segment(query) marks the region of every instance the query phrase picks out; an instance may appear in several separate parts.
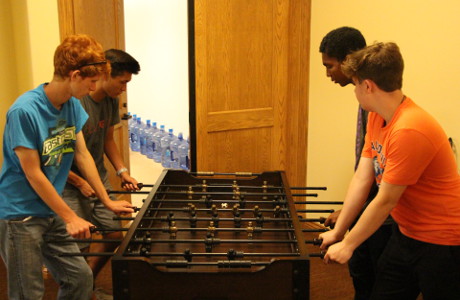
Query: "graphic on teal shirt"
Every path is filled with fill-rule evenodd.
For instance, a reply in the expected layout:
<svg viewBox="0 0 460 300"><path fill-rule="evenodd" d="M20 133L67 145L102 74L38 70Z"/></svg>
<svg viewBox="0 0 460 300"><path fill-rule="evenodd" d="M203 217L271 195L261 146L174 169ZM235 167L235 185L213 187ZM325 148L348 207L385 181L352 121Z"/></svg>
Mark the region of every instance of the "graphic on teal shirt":
<svg viewBox="0 0 460 300"><path fill-rule="evenodd" d="M45 160L44 166L59 166L65 153L70 153L74 152L75 146L76 136L75 132L77 128L74 126L66 127L67 124L65 120L59 120L56 127L49 129L49 136L43 143L43 147L42 156Z"/></svg>

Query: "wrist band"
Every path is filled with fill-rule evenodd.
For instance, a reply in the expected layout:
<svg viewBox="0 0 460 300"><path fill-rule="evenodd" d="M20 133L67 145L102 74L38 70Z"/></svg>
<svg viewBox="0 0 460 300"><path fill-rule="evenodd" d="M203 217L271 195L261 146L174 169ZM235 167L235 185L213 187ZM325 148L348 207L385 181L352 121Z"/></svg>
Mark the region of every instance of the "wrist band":
<svg viewBox="0 0 460 300"><path fill-rule="evenodd" d="M128 170L126 167L122 167L124 168L120 168L116 173L118 177L119 175L120 177L121 173L129 171Z"/></svg>

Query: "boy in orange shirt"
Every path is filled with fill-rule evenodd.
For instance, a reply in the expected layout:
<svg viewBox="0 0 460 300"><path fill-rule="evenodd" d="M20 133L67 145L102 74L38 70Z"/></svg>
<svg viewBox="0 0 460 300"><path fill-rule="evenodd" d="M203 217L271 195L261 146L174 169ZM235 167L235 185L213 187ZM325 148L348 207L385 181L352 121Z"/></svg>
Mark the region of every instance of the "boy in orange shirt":
<svg viewBox="0 0 460 300"><path fill-rule="evenodd" d="M453 153L446 135L437 121L402 93L403 60L397 45L393 43L378 43L349 55L342 67L344 73L355 82L355 94L360 104L369 114L365 144L358 167L349 187L342 211L333 230L319 235L323 240L322 249L329 247L324 259L326 263L331 262L346 263L356 248L380 227L390 212L397 225L380 259L378 272L371 299L416 299L420 291L425 299L460 299L460 178ZM346 237L346 232L360 210L374 178L379 186L378 194L365 210L357 223Z"/></svg>

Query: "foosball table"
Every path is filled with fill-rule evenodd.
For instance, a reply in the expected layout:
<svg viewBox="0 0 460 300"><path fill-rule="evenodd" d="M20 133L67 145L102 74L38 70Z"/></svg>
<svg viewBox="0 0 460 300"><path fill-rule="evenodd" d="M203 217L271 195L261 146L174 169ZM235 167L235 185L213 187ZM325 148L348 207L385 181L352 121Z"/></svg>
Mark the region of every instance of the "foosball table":
<svg viewBox="0 0 460 300"><path fill-rule="evenodd" d="M311 255L307 251L301 220L299 216L284 172L266 172L258 174L241 173L229 174L202 173L195 175L183 171L165 170L153 186L112 260L113 287L114 299L178 299L229 300L252 299L309 299L309 271Z"/></svg>

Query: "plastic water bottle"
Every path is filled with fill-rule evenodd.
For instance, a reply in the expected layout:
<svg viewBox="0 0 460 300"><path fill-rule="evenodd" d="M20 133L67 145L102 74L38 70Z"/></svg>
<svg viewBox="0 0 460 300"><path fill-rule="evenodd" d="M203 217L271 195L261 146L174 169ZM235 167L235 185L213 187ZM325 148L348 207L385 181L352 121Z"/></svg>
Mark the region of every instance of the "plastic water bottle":
<svg viewBox="0 0 460 300"><path fill-rule="evenodd" d="M152 122L151 127L145 134L146 154L146 155L149 159L153 159L154 145L153 140L153 136L158 130L156 123L157 122Z"/></svg>
<svg viewBox="0 0 460 300"><path fill-rule="evenodd" d="M146 146L147 148L146 139L146 135L147 137L149 130L150 132L151 125L150 120L146 120L146 124L141 124L143 125L139 130L140 149L141 154L146 155L147 151Z"/></svg>
<svg viewBox="0 0 460 300"><path fill-rule="evenodd" d="M180 168L179 159L178 152L179 154L179 149L178 149L181 144L186 141L183 140L183 134L181 133L179 133L177 139L174 139L170 144L170 155L171 163L170 168L174 169L178 169Z"/></svg>
<svg viewBox="0 0 460 300"><path fill-rule="evenodd" d="M131 138L132 140L132 146L131 150L137 152L141 151L140 150L139 131L141 128L141 117L137 117L137 122L132 128Z"/></svg>
<svg viewBox="0 0 460 300"><path fill-rule="evenodd" d="M187 140L182 143L178 148L179 162L180 168L185 170L189 171L190 167L190 163L189 144L189 138L187 138Z"/></svg>
<svg viewBox="0 0 460 300"><path fill-rule="evenodd" d="M129 128L132 122L132 117L131 112L127 112L128 124L128 131L129 133Z"/></svg>
<svg viewBox="0 0 460 300"><path fill-rule="evenodd" d="M175 137L173 133L173 129L168 129L168 134L162 137L160 141L161 149L161 162L163 167L166 168L171 168L171 150L170 146L171 142L175 139Z"/></svg>
<svg viewBox="0 0 460 300"><path fill-rule="evenodd" d="M153 142L152 140L153 146L153 160L158 163L161 162L161 150L160 141L163 136L164 136L165 132L165 127L164 125L160 125L160 130L157 131L153 136Z"/></svg>
<svg viewBox="0 0 460 300"><path fill-rule="evenodd" d="M128 126L128 130L129 144L132 151L133 148L133 140L132 135L134 131L134 127L137 123L137 116L135 113L132 118L129 119Z"/></svg>

